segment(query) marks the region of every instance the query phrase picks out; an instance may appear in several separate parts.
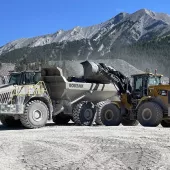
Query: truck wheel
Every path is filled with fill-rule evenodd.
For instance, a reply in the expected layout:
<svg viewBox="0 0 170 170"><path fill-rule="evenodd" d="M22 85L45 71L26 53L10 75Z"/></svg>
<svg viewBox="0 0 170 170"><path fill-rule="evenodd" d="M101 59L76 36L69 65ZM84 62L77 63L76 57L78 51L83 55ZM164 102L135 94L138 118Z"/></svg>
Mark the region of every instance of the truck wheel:
<svg viewBox="0 0 170 170"><path fill-rule="evenodd" d="M93 124L94 117L96 112L96 110L93 104L93 103L85 101L78 103L73 110L73 119L75 123L75 124L80 125L82 125L89 126Z"/></svg>
<svg viewBox="0 0 170 170"><path fill-rule="evenodd" d="M104 125L109 126L116 126L120 125L121 121L122 121L122 117L121 113L119 109L115 104L111 103L107 103L106 106L105 104L101 110L99 118Z"/></svg>
<svg viewBox="0 0 170 170"><path fill-rule="evenodd" d="M161 124L163 128L164 127L170 127L170 120L162 120Z"/></svg>
<svg viewBox="0 0 170 170"><path fill-rule="evenodd" d="M143 104L142 104L139 109L138 111L137 118L139 122L142 126L153 127L154 127L158 126L161 122L163 117L163 113L161 107L157 104L153 102L147 102Z"/></svg>
<svg viewBox="0 0 170 170"><path fill-rule="evenodd" d="M62 115L58 114L60 115L56 115L52 117L53 121L56 125L62 125L67 124L70 120L71 119L70 116L64 115Z"/></svg>
<svg viewBox="0 0 170 170"><path fill-rule="evenodd" d="M125 126L136 126L140 123L136 120L131 120L124 118L122 120L122 125Z"/></svg>
<svg viewBox="0 0 170 170"><path fill-rule="evenodd" d="M41 101L37 100L33 100L26 104L26 106L24 112L20 117L21 122L24 127L32 129L35 128L39 128L45 126L45 125L47 122L49 114L49 111L45 103Z"/></svg>
<svg viewBox="0 0 170 170"><path fill-rule="evenodd" d="M107 104L111 102L109 101L102 101L98 103L97 102L96 109L97 114L95 122L97 125L103 125L102 121L101 120L101 114L103 107Z"/></svg>
<svg viewBox="0 0 170 170"><path fill-rule="evenodd" d="M7 127L20 127L22 125L20 120L15 120L13 116L9 116L3 115L1 117L0 115L0 120L3 125Z"/></svg>

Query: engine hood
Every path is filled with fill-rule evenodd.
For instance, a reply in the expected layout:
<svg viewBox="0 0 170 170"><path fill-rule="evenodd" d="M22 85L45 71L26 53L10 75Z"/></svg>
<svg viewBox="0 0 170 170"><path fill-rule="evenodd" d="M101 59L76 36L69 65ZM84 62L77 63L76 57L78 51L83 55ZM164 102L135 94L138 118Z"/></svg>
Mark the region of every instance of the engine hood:
<svg viewBox="0 0 170 170"><path fill-rule="evenodd" d="M14 85L4 84L2 85L0 85L0 94L10 92L14 90L15 89Z"/></svg>
<svg viewBox="0 0 170 170"><path fill-rule="evenodd" d="M0 84L0 88L6 88L4 87L14 86L12 85L6 84L2 84L1 86Z"/></svg>

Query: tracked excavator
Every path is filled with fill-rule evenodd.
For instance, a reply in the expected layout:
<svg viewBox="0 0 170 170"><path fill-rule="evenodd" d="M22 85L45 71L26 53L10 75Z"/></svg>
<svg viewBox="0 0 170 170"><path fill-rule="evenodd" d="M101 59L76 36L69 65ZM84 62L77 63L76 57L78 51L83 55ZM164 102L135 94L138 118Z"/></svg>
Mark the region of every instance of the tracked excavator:
<svg viewBox="0 0 170 170"><path fill-rule="evenodd" d="M116 126L121 123L125 126L134 126L138 124L138 122L143 126L155 127L160 124L164 127L170 127L170 84L165 85L161 84L161 78L163 75L155 73L155 74L148 72L140 74L136 74L131 76L132 83L130 83L130 79L112 67L106 65L102 63L95 65L96 69L93 69L94 76L100 73L106 77L110 82L114 84L120 98L120 100L108 102L109 101L97 103L97 115L96 124L103 124L107 126ZM90 64L88 61L84 64Z"/></svg>

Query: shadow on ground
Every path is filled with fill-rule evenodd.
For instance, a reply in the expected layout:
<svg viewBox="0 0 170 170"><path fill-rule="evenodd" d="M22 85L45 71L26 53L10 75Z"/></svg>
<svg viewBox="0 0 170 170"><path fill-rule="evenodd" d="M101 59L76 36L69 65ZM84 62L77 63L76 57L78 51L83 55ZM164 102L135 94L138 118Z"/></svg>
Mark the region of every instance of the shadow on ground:
<svg viewBox="0 0 170 170"><path fill-rule="evenodd" d="M1 124L0 125L0 131L16 130L27 130L27 128L23 127L24 126L14 127L7 127ZM62 126L75 126L75 124L74 123L70 123L62 125L56 125L55 123L51 122L49 123L47 123L45 127L49 127Z"/></svg>

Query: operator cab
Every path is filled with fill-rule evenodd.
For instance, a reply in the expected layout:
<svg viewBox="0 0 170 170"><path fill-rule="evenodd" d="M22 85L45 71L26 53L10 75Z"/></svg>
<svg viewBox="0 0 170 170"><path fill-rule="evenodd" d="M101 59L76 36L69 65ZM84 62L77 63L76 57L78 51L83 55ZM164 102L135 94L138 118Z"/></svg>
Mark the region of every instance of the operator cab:
<svg viewBox="0 0 170 170"><path fill-rule="evenodd" d="M37 71L24 71L22 72L14 72L10 73L9 80L9 84L12 85L24 85L37 84L41 79L41 72Z"/></svg>
<svg viewBox="0 0 170 170"><path fill-rule="evenodd" d="M132 94L134 99L140 99L144 96L147 96L148 94L148 87L151 86L155 86L161 84L161 78L163 75L158 74L146 73L142 73L144 74L140 74L132 75L133 81L133 90Z"/></svg>

